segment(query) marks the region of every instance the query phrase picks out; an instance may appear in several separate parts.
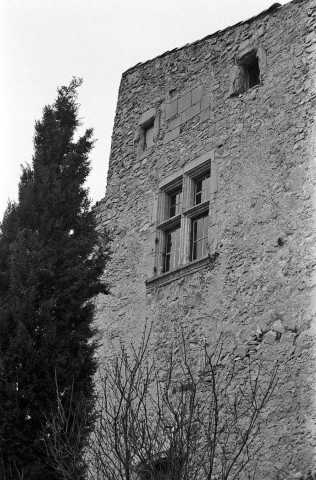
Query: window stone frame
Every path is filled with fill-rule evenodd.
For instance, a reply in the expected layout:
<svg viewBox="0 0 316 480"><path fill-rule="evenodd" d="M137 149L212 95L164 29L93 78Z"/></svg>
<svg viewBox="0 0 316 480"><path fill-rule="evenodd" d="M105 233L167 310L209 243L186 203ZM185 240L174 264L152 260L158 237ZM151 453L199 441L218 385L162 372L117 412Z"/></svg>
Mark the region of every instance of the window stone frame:
<svg viewBox="0 0 316 480"><path fill-rule="evenodd" d="M214 238L215 234L215 227L214 223L216 218L215 199L215 193L217 189L217 168L214 156L214 149L200 156L186 165L180 170L169 176L160 182L159 186L156 216L156 226L154 276L146 281L148 285L157 280L167 277L174 277L177 271L184 271L187 273L194 270L199 266L202 267L208 263L207 260L214 252L214 248L217 243ZM196 260L191 261L191 238L192 220L204 214L208 214L209 222L207 248L207 256ZM180 259L178 268L167 272L163 271L164 267L164 263L163 259L166 246L166 233L178 226L180 227ZM196 181L200 176L210 171L210 198L198 205L194 205L194 186ZM168 193L176 190L182 184L182 211L177 215L171 218L167 218Z"/></svg>
<svg viewBox="0 0 316 480"><path fill-rule="evenodd" d="M154 107L148 110L142 114L138 122L138 126L134 138L134 144L137 156L142 158L148 155L152 152L158 138L159 134L159 115L156 108ZM146 140L145 142L146 134L146 130L153 125L154 130L153 135L153 145L146 148Z"/></svg>
<svg viewBox="0 0 316 480"><path fill-rule="evenodd" d="M238 96L257 86L261 86L263 82L263 77L266 72L267 66L267 55L266 51L261 44L252 45L240 52L235 61L235 63L231 69L229 74L230 84L228 95L230 97ZM249 74L247 68L250 63L257 59L259 71L259 81L260 82L249 88Z"/></svg>

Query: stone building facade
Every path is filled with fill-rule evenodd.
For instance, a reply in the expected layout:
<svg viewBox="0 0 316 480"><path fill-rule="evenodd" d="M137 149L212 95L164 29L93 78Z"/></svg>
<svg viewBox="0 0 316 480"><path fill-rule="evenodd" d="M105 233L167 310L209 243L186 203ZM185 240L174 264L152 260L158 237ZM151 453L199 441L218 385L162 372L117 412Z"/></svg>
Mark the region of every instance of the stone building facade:
<svg viewBox="0 0 316 480"><path fill-rule="evenodd" d="M237 361L249 355L263 355L268 362L278 358L279 364L278 403L267 420L267 440L264 445L262 479L284 478L298 471L305 473L316 464L316 317L315 174L316 36L316 0L295 0L283 6L277 4L255 17L129 69L122 75L114 127L106 196L95 207L99 228L106 226L112 232L113 255L105 276L111 285L111 295L97 298L97 322L101 352L109 353L113 342L120 338L137 343L148 319L153 325L153 347L162 352L182 328L191 344L214 338L222 331L229 335L231 351Z"/></svg>

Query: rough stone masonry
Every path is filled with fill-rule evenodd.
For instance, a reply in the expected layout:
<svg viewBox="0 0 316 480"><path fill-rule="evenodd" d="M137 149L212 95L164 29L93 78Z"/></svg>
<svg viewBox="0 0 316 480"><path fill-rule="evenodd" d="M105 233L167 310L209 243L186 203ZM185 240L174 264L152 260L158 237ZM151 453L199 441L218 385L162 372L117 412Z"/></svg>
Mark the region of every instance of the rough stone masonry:
<svg viewBox="0 0 316 480"><path fill-rule="evenodd" d="M277 4L255 17L129 69L122 76L114 126L106 195L95 207L99 228L107 226L113 237L113 256L107 267L106 278L111 284L111 295L97 298L97 323L101 354L109 355L113 344L120 339L137 343L147 321L153 322L153 348L162 354L182 328L191 345L213 340L223 331L230 338L229 347L238 362L250 355L263 357L267 365L276 359L280 362L277 396L266 418L264 447L258 477L266 479L298 478L316 465L316 297L315 192L316 18L316 0L295 0L283 6Z"/></svg>

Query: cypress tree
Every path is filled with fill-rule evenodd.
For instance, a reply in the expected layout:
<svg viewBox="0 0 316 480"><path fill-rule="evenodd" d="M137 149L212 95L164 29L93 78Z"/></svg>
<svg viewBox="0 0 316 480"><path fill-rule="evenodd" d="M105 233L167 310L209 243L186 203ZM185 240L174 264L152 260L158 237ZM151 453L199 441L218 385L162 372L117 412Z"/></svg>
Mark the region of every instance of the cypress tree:
<svg viewBox="0 0 316 480"><path fill-rule="evenodd" d="M88 406L93 398L93 377L96 367L92 325L93 317L92 297L101 292L107 293L106 285L100 280L108 254L107 245L101 245L99 236L96 232L94 217L84 183L90 170L89 153L93 146L93 132L90 128L75 142L74 136L80 123L78 116L77 89L82 81L74 78L69 86L59 88L56 102L44 108L42 120L35 124L34 153L31 165L23 168L19 188L19 198L17 204L10 204L3 219L0 236L0 477L8 480L21 478L32 480L60 478L49 464L43 441L45 419L58 407L56 387L67 404L74 408L84 395ZM77 478L83 478L83 472L79 464Z"/></svg>

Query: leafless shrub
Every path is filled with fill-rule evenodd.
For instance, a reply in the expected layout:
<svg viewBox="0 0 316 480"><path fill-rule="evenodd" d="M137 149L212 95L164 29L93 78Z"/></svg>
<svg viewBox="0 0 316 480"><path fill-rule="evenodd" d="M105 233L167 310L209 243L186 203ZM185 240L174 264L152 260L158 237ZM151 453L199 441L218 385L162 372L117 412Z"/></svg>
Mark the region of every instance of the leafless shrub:
<svg viewBox="0 0 316 480"><path fill-rule="evenodd" d="M122 347L114 361L105 364L96 403L96 418L95 427L88 446L85 460L89 480L159 480L163 479L182 480L206 479L235 480L242 475L254 478L261 445L259 433L262 415L268 404L277 382L275 367L264 380L261 366L249 358L242 365L235 362L228 356L223 359L224 343L221 339L210 353L206 345L200 348L200 366L197 365L184 339L159 365L149 348L150 334L145 334L138 349ZM52 460L61 473L64 480L77 477L71 476L72 468L80 460L74 446L72 454L67 448L67 421L61 411L51 424L53 434L47 446ZM84 407L76 418L79 424L84 423ZM67 455L68 467L61 466L63 453L66 449ZM76 434L80 435L80 428L76 428Z"/></svg>
<svg viewBox="0 0 316 480"><path fill-rule="evenodd" d="M46 422L43 431L43 438L45 445L49 462L54 469L59 475L61 480L83 480L86 476L86 466L84 448L87 447L86 438L91 425L91 416L89 407L86 399L82 397L81 401L74 401L73 396L73 388L68 392L61 392L59 389L57 379L56 380L57 409L52 410L51 415L46 418Z"/></svg>

